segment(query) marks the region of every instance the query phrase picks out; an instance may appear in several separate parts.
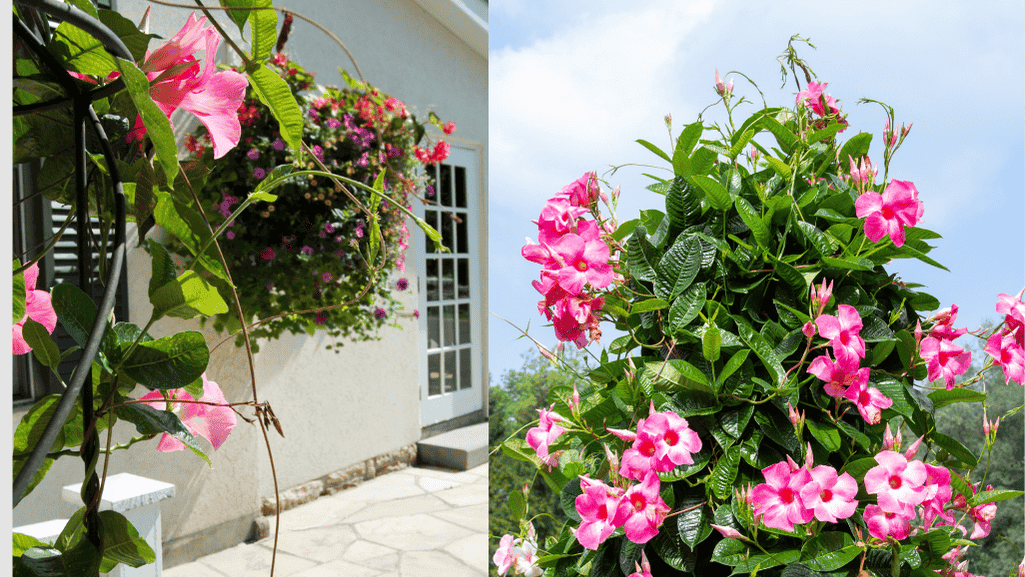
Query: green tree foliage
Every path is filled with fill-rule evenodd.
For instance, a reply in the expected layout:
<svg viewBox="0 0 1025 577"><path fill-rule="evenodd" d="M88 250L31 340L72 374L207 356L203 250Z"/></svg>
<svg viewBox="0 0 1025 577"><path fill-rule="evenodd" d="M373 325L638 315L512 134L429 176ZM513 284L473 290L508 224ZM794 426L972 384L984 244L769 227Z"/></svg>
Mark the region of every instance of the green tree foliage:
<svg viewBox="0 0 1025 577"><path fill-rule="evenodd" d="M489 447L492 452L498 450L502 442L510 436L525 437L529 427L537 425L538 414L536 409L547 406L546 400L551 389L558 386L572 387L574 383L585 383L583 376L587 370L584 357L579 353L568 348L561 359L568 368L558 367L532 350L523 354L524 363L520 370L511 370L503 374L499 384L491 386L489 396ZM491 550L492 554L501 535L519 533L518 516L510 511L509 500L511 492L520 492L525 484L531 487L526 503L528 519L532 519L540 541L550 535L555 535L563 522L552 516L562 517L562 513L556 509L558 497L539 475L537 467L525 462L505 458L491 459L489 466L489 509L490 533L496 537Z"/></svg>

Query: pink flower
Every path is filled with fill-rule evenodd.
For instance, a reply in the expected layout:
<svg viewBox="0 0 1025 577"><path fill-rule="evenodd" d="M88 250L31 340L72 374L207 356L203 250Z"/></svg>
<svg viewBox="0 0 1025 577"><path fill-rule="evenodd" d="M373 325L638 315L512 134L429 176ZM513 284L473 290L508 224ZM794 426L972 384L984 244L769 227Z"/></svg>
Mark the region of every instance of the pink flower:
<svg viewBox="0 0 1025 577"><path fill-rule="evenodd" d="M819 315L815 320L821 337L829 340L838 361L847 365L860 365L860 358L864 358L866 353L864 340L858 335L863 325L860 315L854 307L849 305L838 305L838 318L831 315Z"/></svg>
<svg viewBox="0 0 1025 577"><path fill-rule="evenodd" d="M956 304L952 304L951 308L942 309L932 316L936 323L928 335L941 339L950 340L954 340L958 338L966 332L966 328L955 329L953 325L956 320L958 308Z"/></svg>
<svg viewBox="0 0 1025 577"><path fill-rule="evenodd" d="M639 439L643 436L651 439L654 446L655 470L661 472L667 472L680 465L694 463L691 454L701 450L702 444L700 439L696 432L690 429L687 421L676 413L671 411L656 412L652 401L648 418L640 420L637 427Z"/></svg>
<svg viewBox="0 0 1025 577"><path fill-rule="evenodd" d="M599 198L600 190L595 172L588 172L575 181L563 187L559 194L568 198L572 206L579 207L589 207Z"/></svg>
<svg viewBox="0 0 1025 577"><path fill-rule="evenodd" d="M193 436L200 436L210 441L215 450L221 446L237 423L237 418L233 409L229 407L223 394L216 383L207 379L205 372L202 376L204 394L199 400L204 403L216 403L212 405L184 401L194 401L193 397L183 388L165 391L170 398L170 410L175 413ZM164 432L157 448L164 453L186 449L184 442ZM154 390L139 399L152 407L161 410L167 410L168 404L161 395L160 390Z"/></svg>
<svg viewBox="0 0 1025 577"><path fill-rule="evenodd" d="M984 351L992 357L995 363L1002 367L1005 377L1005 384L1012 380L1020 384L1025 384L1025 351L1016 341L1014 334L1002 330L1002 332L992 334L987 341Z"/></svg>
<svg viewBox="0 0 1025 577"><path fill-rule="evenodd" d="M877 502L884 511L908 518L914 518L914 507L922 503L928 496L928 490L924 485L929 475L924 463L914 460L909 461L905 456L894 451L882 451L874 457L878 464L867 472L864 478L864 486L868 493L877 495Z"/></svg>
<svg viewBox="0 0 1025 577"><path fill-rule="evenodd" d="M928 379L933 380L938 380L942 378L945 382L947 390L951 390L954 386L955 376L962 374L970 367L971 354L949 340L941 340L934 337L927 337L922 340L920 348L922 358L927 362L928 370Z"/></svg>
<svg viewBox="0 0 1025 577"><path fill-rule="evenodd" d="M865 383L859 382L855 383L845 391L844 396L855 403L859 412L868 424L878 424L881 420L881 410L891 407L893 401L876 388L867 386L867 379Z"/></svg>
<svg viewBox="0 0 1025 577"><path fill-rule="evenodd" d="M633 485L625 493L616 510L614 522L615 526L623 526L627 537L631 541L638 544L644 544L657 535L658 530L670 509L659 495L660 483L658 476L654 471L650 471L645 477L642 483Z"/></svg>
<svg viewBox="0 0 1025 577"><path fill-rule="evenodd" d="M514 543L514 536L506 534L502 537L498 548L493 557L493 561L497 568L498 573L503 576L513 564L515 560L512 550Z"/></svg>
<svg viewBox="0 0 1025 577"><path fill-rule="evenodd" d="M849 156L850 166L850 178L857 183L864 185L872 185L878 172L878 167L872 165L870 158L867 155L861 159L860 164L855 164L854 158Z"/></svg>
<svg viewBox="0 0 1025 577"><path fill-rule="evenodd" d="M753 511L756 518L761 517L764 524L769 527L792 532L794 523L803 524L809 522L814 516L814 511L806 507L801 497L800 490L813 481L808 469L802 467L793 472L790 463L783 461L762 469L766 482L755 486L750 492L750 501L753 505Z"/></svg>
<svg viewBox="0 0 1025 577"><path fill-rule="evenodd" d="M710 524L710 526L719 532L723 537L733 539L740 539L744 538L742 534L734 528L726 526L721 526L713 524Z"/></svg>
<svg viewBox="0 0 1025 577"><path fill-rule="evenodd" d="M275 251L270 247L266 247L261 253L261 260L273 260L276 255Z"/></svg>
<svg viewBox="0 0 1025 577"><path fill-rule="evenodd" d="M825 116L826 112L822 105L821 101L822 93L829 83L824 83L820 84L814 81L808 83L806 89L799 92L794 103L799 103L804 102L805 106L820 116ZM836 114L840 111L836 106L835 99L828 94L825 98L830 114Z"/></svg>
<svg viewBox="0 0 1025 577"><path fill-rule="evenodd" d="M970 508L968 512L971 517L976 521L970 539L976 539L985 537L989 535L991 528L991 521L995 518L997 511L997 507L996 503L987 503ZM993 490L993 486L989 485L986 490ZM972 486L973 492L977 492L976 487Z"/></svg>
<svg viewBox="0 0 1025 577"><path fill-rule="evenodd" d="M150 95L161 110L169 117L175 109L181 108L194 114L206 127L212 141L215 159L223 156L238 143L241 136L241 126L236 112L243 101L248 83L244 76L234 71L215 72L214 60L220 40L219 33L212 27L204 27L206 16L198 17L194 11L177 34L152 52L148 51L141 67L151 81ZM194 54L201 50L206 53L202 70Z"/></svg>
<svg viewBox="0 0 1025 577"><path fill-rule="evenodd" d="M905 239L904 226L917 226L924 212L924 206L918 199L918 191L912 182L893 179L882 194L874 192L867 192L858 197L855 203L856 213L859 218L865 218L864 231L867 237L874 242L878 242L883 236L888 235L896 247L903 246Z"/></svg>
<svg viewBox="0 0 1025 577"><path fill-rule="evenodd" d="M838 476L836 470L826 465L819 465L809 471L813 482L801 488L800 494L805 506L814 511L814 516L821 521L826 522L836 523L838 519L844 519L853 515L858 503L854 499L858 491L858 485L854 478L846 472Z"/></svg>
<svg viewBox="0 0 1025 577"><path fill-rule="evenodd" d="M599 310L604 303L603 299L584 299L568 296L555 302L551 318L558 340L574 342L578 348L584 348L590 341L598 339L593 338L599 322L593 311ZM600 337L600 331L596 332Z"/></svg>
<svg viewBox="0 0 1025 577"><path fill-rule="evenodd" d="M534 449L542 462L552 466L549 450L549 446L561 435L565 432L565 429L556 423L566 420L553 411L554 403L547 409L537 409L539 416L539 426L528 430L526 437L529 446Z"/></svg>
<svg viewBox="0 0 1025 577"><path fill-rule="evenodd" d="M643 549L642 551L640 563L635 562L636 571L628 577L652 577L650 564Z"/></svg>
<svg viewBox="0 0 1025 577"><path fill-rule="evenodd" d="M825 382L825 390L830 396L840 398L852 385L860 388L867 385L870 374L870 367L858 368L858 363L833 362L828 352L816 358L809 365L807 371Z"/></svg>
<svg viewBox="0 0 1025 577"><path fill-rule="evenodd" d="M566 233L576 232L578 223L582 216L587 213L587 209L581 206L576 206L572 204L569 198L557 197L548 200L542 209L537 222L539 232L539 242L543 244L552 243ZM528 257L524 254L525 258L534 262L539 262ZM543 261L538 264L545 264Z"/></svg>
<svg viewBox="0 0 1025 577"><path fill-rule="evenodd" d="M996 311L1001 314L1005 315L1005 323L1008 331L1014 333L1016 341L1020 347L1025 348L1025 304L1021 300L1023 294L1025 294L1025 288L1024 290L1013 297L1005 293L998 294L998 301L996 305Z"/></svg>
<svg viewBox="0 0 1025 577"><path fill-rule="evenodd" d="M944 512L944 507L951 500L952 492L950 471L944 467L925 464L927 475L924 485L926 492L926 497L922 504L923 508L922 515L923 526L928 527L937 516L943 518L948 524L954 525L954 518L951 512Z"/></svg>
<svg viewBox="0 0 1025 577"><path fill-rule="evenodd" d="M810 290L810 300L812 308L817 316L821 315L831 298L833 289L833 281L831 280L827 283L825 278L821 281L821 286L817 287L812 283Z"/></svg>
<svg viewBox="0 0 1025 577"><path fill-rule="evenodd" d="M568 233L549 245L556 263L546 274L551 274L565 291L573 296L579 295L586 283L595 288L604 288L613 282L613 269L608 263L610 256L609 246L601 239L596 221L585 221L578 224L577 233Z"/></svg>
<svg viewBox="0 0 1025 577"><path fill-rule="evenodd" d="M26 290L26 296L25 300L26 312L18 322L14 323L12 328L13 354L18 355L25 354L32 350L23 337L23 327L27 319L31 318L44 326L49 334L53 333L57 323L57 318L52 305L50 294L44 290L35 289L38 279L39 270L38 264L34 263L23 271Z"/></svg>
<svg viewBox="0 0 1025 577"><path fill-rule="evenodd" d="M891 536L898 540L903 540L910 534L910 519L891 512L885 511L879 506L870 504L866 506L864 518L869 530L870 535L878 539L884 540Z"/></svg>
<svg viewBox="0 0 1025 577"><path fill-rule="evenodd" d="M600 481L591 479L586 476L580 476L580 483L583 493L575 498L575 507L582 520L581 525L572 531L579 543L584 547L595 551L601 543L608 538L618 525L613 523L624 493L621 489L610 487Z"/></svg>
<svg viewBox="0 0 1025 577"><path fill-rule="evenodd" d="M450 121L444 125L442 129L445 135L450 135L456 131L456 123Z"/></svg>

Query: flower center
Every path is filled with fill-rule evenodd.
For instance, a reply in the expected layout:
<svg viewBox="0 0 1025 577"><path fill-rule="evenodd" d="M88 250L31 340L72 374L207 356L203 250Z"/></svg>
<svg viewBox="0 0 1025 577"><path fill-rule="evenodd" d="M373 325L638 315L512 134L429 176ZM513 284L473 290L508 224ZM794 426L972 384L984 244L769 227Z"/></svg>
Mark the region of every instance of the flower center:
<svg viewBox="0 0 1025 577"><path fill-rule="evenodd" d="M639 452L648 457L654 456L655 452L655 447L653 443L645 441L639 448Z"/></svg>
<svg viewBox="0 0 1025 577"><path fill-rule="evenodd" d="M884 219L890 220L894 218L894 214L893 209L887 206L884 206L881 212Z"/></svg>
<svg viewBox="0 0 1025 577"><path fill-rule="evenodd" d="M902 480L899 476L893 475L889 481L889 485L894 489L899 489L902 485Z"/></svg>
<svg viewBox="0 0 1025 577"><path fill-rule="evenodd" d="M635 511L639 511L643 510L646 506L646 501L643 495L639 493L634 493L631 497L630 501L632 506L634 507Z"/></svg>
<svg viewBox="0 0 1025 577"><path fill-rule="evenodd" d="M679 435L674 431L668 431L664 437L665 443L671 446L675 446L679 440Z"/></svg>
<svg viewBox="0 0 1025 577"><path fill-rule="evenodd" d="M942 366L943 365L947 364L948 359L948 355L944 352L940 351L937 356L938 363Z"/></svg>
<svg viewBox="0 0 1025 577"><path fill-rule="evenodd" d="M575 264L575 268L580 272L584 272L588 270L588 266L586 261L582 260L578 260Z"/></svg>
<svg viewBox="0 0 1025 577"><path fill-rule="evenodd" d="M849 334L845 332L841 332L839 336L839 340L842 345L846 346L849 344L850 340Z"/></svg>
<svg viewBox="0 0 1025 577"><path fill-rule="evenodd" d="M598 510L598 518L602 520L607 520L608 516L607 505L602 503Z"/></svg>
<svg viewBox="0 0 1025 577"><path fill-rule="evenodd" d="M783 489L779 494L781 499L784 503L789 504L794 501L795 495L793 491L789 487Z"/></svg>
<svg viewBox="0 0 1025 577"><path fill-rule="evenodd" d="M832 490L826 489L820 493L820 497L821 501L826 502L832 501L831 500L833 496L833 495L831 491Z"/></svg>

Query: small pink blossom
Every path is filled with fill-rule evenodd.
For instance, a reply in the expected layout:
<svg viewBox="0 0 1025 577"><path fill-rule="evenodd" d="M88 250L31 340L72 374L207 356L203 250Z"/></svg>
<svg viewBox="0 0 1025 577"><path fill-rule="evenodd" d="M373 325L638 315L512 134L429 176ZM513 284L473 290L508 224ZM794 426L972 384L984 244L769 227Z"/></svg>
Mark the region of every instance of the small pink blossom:
<svg viewBox="0 0 1025 577"><path fill-rule="evenodd" d="M184 388L165 391L170 398L170 410L179 416L180 420L192 435L206 438L213 446L215 450L221 446L237 423L237 418L233 409L227 406L227 402L217 383L208 380L204 372L201 377L203 381L203 395L200 399L201 403L187 402L195 400ZM164 432L157 448L163 452L183 450L187 447L182 441ZM157 410L168 410L168 401L164 400L159 390L154 390L139 399ZM214 403L210 405L202 403Z"/></svg>
<svg viewBox="0 0 1025 577"><path fill-rule="evenodd" d="M734 86L732 77L727 84L722 78L721 78L717 69L715 71L716 76L715 89L718 95L724 97L728 94L732 94Z"/></svg>
<svg viewBox="0 0 1025 577"><path fill-rule="evenodd" d="M966 328L955 329L953 325L956 321L958 308L956 304L952 304L949 308L943 309L934 314L931 318L936 322L931 330L929 336L947 340L955 340L966 332Z"/></svg>
<svg viewBox="0 0 1025 577"><path fill-rule="evenodd" d="M914 518L914 507L925 501L928 496L928 490L924 485L929 475L924 463L914 460L909 461L905 456L894 451L882 451L874 457L878 465L869 469L864 478L864 486L868 493L877 495L877 502L884 511L897 514L903 517Z"/></svg>
<svg viewBox="0 0 1025 577"><path fill-rule="evenodd" d="M526 437L529 446L536 451L537 455L542 462L552 466L549 449L550 445L567 430L556 423L566 421L563 417L554 412L554 403L547 409L537 409L539 416L539 426L528 430Z"/></svg>
<svg viewBox="0 0 1025 577"><path fill-rule="evenodd" d="M824 83L820 84L814 81L808 83L806 89L799 92L795 100L798 104L804 102L804 105L820 116L826 116L826 112L822 105L821 98L824 91L829 83ZM840 111L836 106L836 102L832 96L826 94L825 98L830 114L836 114Z"/></svg>
<svg viewBox="0 0 1025 577"><path fill-rule="evenodd" d="M13 355L25 354L32 350L24 338L23 333L23 327L27 319L31 319L43 325L49 334L53 333L57 323L57 317L52 305L50 293L44 290L36 289L39 272L38 264L34 263L23 271L26 290L26 296L25 300L26 312L20 320L12 325Z"/></svg>
<svg viewBox="0 0 1025 577"><path fill-rule="evenodd" d="M633 485L626 491L616 510L614 521L615 526L623 526L627 538L634 543L641 544L646 543L656 536L659 528L670 510L659 494L660 484L658 476L654 471L650 471L641 483Z"/></svg>
<svg viewBox="0 0 1025 577"><path fill-rule="evenodd" d="M998 301L996 305L996 311L1005 316L1004 322L1007 330L1015 335L1016 341L1021 348L1025 348L1025 304L1021 300L1025 290L1024 288L1017 296L1012 296L1002 292L998 296Z"/></svg>
<svg viewBox="0 0 1025 577"><path fill-rule="evenodd" d="M988 338L984 351L993 358L995 363L1001 366L1005 376L1005 384L1013 380L1020 384L1025 384L1025 351L1018 344L1013 333L1003 331L995 333Z"/></svg>
<svg viewBox="0 0 1025 577"><path fill-rule="evenodd" d="M809 471L813 482L800 489L801 498L805 505L814 512L814 516L821 521L835 523L840 519L844 519L853 515L858 504L854 499L858 491L857 483L851 475L844 473L838 476L837 471L828 465L819 465Z"/></svg>
<svg viewBox="0 0 1025 577"><path fill-rule="evenodd" d="M623 490L607 486L603 482L591 479L586 476L580 476L580 483L583 493L575 498L575 507L582 520L581 525L572 531L579 543L587 549L597 550L598 546L608 538L618 525L614 523L620 503L623 498Z"/></svg>
<svg viewBox="0 0 1025 577"><path fill-rule="evenodd" d="M833 397L840 398L852 385L860 388L867 385L870 374L870 367L859 368L857 363L833 362L828 352L816 358L809 365L807 371L825 382L825 392Z"/></svg>
<svg viewBox="0 0 1025 577"><path fill-rule="evenodd" d="M800 490L813 481L808 469L802 467L793 471L790 463L784 461L761 469L766 482L755 486L750 493L750 501L753 505L753 511L756 518L760 517L765 526L792 532L794 523L801 524L808 523L814 516L814 511L806 507L800 495Z"/></svg>
<svg viewBox="0 0 1025 577"><path fill-rule="evenodd" d="M652 577L650 564L643 549L642 550L640 563L635 562L636 571L628 577Z"/></svg>
<svg viewBox="0 0 1025 577"><path fill-rule="evenodd" d="M597 175L593 172L588 172L575 181L563 187L559 195L567 197L572 205L578 207L589 207L599 198L600 192L600 188L597 181Z"/></svg>
<svg viewBox="0 0 1025 577"><path fill-rule="evenodd" d="M944 379L948 391L954 387L956 376L962 374L969 368L971 360L971 353L950 341L938 339L934 337L927 337L922 340L920 348L922 358L926 361L928 368L928 379L933 380Z"/></svg>
<svg viewBox="0 0 1025 577"><path fill-rule="evenodd" d="M918 198L918 191L912 182L893 179L882 194L870 191L859 196L855 203L856 213L859 218L865 218L864 229L865 234L872 242L877 242L884 236L888 235L896 247L902 247L905 241L904 226L917 226L924 212L924 206Z"/></svg>
<svg viewBox="0 0 1025 577"><path fill-rule="evenodd" d="M889 511L885 511L879 506L870 504L866 506L864 518L869 530L870 535L878 539L886 540L890 536L898 540L902 540L908 537L910 530L910 519Z"/></svg>
<svg viewBox="0 0 1025 577"><path fill-rule="evenodd" d="M867 386L867 382L865 383L858 382L848 388L844 394L845 398L854 402L859 412L868 424L878 424L881 420L881 411L892 406L893 401L876 388Z"/></svg>
<svg viewBox="0 0 1025 577"><path fill-rule="evenodd" d="M507 534L500 539L499 545L493 557L493 561L497 568L499 575L504 576L505 574L513 564L515 560L512 550L514 542L514 536Z"/></svg>
<svg viewBox="0 0 1025 577"><path fill-rule="evenodd" d="M579 223L576 234L568 233L549 245L556 264L545 273L552 275L567 293L573 296L579 295L586 283L594 288L605 288L613 282L612 266L608 264L610 253L608 245L601 239L596 223L592 220Z"/></svg>
<svg viewBox="0 0 1025 577"><path fill-rule="evenodd" d="M731 527L715 525L716 524L710 524L710 526L720 533L723 537L733 539L742 539L745 537L735 529Z"/></svg>
<svg viewBox="0 0 1025 577"><path fill-rule="evenodd" d="M857 165L852 157L849 156L850 166L850 178L855 182L861 185L872 185L878 172L878 167L872 165L870 158L866 154Z"/></svg>
<svg viewBox="0 0 1025 577"><path fill-rule="evenodd" d="M848 365L858 365L866 353L864 340L858 335L863 326L860 315L854 307L849 305L838 305L838 317L823 314L814 319L821 337L829 340L838 361Z"/></svg>

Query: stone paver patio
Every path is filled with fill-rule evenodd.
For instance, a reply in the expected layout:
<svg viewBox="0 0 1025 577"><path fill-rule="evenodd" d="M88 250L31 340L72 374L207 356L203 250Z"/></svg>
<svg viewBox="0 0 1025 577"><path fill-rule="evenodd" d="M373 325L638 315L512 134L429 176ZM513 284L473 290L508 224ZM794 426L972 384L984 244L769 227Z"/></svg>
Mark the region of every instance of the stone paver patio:
<svg viewBox="0 0 1025 577"><path fill-rule="evenodd" d="M427 468L407 468L372 479L350 489L316 499L281 514L278 550L274 574L281 577L407 577L442 574L448 577L479 577L488 575L488 465L484 464L464 472ZM270 573L274 526L272 519L270 536L250 544L244 544L162 571L165 577L267 577Z"/></svg>

